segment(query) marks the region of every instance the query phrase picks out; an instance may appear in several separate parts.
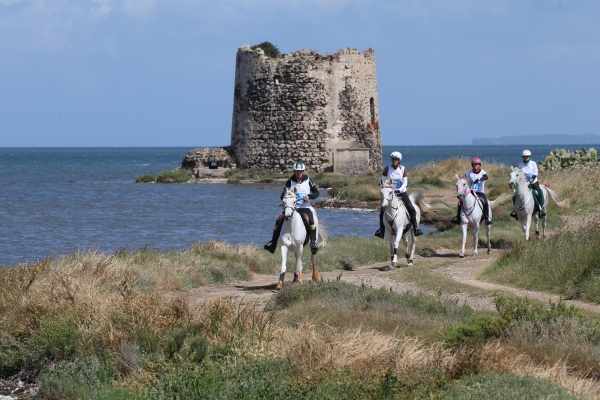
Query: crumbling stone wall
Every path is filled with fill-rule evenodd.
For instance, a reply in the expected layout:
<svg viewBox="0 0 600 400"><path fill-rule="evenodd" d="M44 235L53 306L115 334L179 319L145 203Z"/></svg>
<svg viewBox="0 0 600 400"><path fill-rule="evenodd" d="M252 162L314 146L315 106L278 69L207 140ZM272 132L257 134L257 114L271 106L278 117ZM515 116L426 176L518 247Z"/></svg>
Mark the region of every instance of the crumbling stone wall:
<svg viewBox="0 0 600 400"><path fill-rule="evenodd" d="M364 169L379 170L382 163L375 58L374 51L370 49L362 53L352 49L342 49L331 55L308 51L299 51L275 59L267 57L260 48L253 50L248 46L241 46L237 52L231 142L231 148L240 167L276 171L289 171L294 161L302 161L311 169L317 171L332 170L336 151L346 149L366 149L370 158Z"/></svg>
<svg viewBox="0 0 600 400"><path fill-rule="evenodd" d="M201 177L210 176L217 177L224 176L226 172L233 168L236 168L236 164L232 161L232 157L229 153L230 147L224 148L197 148L190 151L186 154L182 162L181 168L191 170L193 177Z"/></svg>

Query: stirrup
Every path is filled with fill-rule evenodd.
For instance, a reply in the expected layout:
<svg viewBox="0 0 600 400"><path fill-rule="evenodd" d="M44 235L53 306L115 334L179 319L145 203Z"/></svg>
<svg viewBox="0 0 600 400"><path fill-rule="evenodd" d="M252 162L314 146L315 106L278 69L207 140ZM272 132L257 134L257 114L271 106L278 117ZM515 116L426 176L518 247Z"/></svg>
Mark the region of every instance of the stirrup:
<svg viewBox="0 0 600 400"><path fill-rule="evenodd" d="M385 237L385 230L384 230L380 228L381 229L379 229L375 232L374 236L378 237L382 239Z"/></svg>
<svg viewBox="0 0 600 400"><path fill-rule="evenodd" d="M486 218L485 223L486 225L490 225L494 223L493 222L491 218Z"/></svg>
<svg viewBox="0 0 600 400"><path fill-rule="evenodd" d="M453 224L460 225L460 218L459 218L455 216L450 222Z"/></svg>
<svg viewBox="0 0 600 400"><path fill-rule="evenodd" d="M513 210L510 214L510 218L511 217L515 219L518 220L518 215L517 217L516 211Z"/></svg>
<svg viewBox="0 0 600 400"><path fill-rule="evenodd" d="M539 216L543 218L544 217L548 214L547 213L545 210L541 209L539 211Z"/></svg>
<svg viewBox="0 0 600 400"><path fill-rule="evenodd" d="M419 236L423 235L423 231L418 227L417 226L414 230L414 234L415 236Z"/></svg>
<svg viewBox="0 0 600 400"><path fill-rule="evenodd" d="M270 241L266 244L265 244L263 248L268 251L274 254L274 253L276 249L277 243L273 244L272 241Z"/></svg>

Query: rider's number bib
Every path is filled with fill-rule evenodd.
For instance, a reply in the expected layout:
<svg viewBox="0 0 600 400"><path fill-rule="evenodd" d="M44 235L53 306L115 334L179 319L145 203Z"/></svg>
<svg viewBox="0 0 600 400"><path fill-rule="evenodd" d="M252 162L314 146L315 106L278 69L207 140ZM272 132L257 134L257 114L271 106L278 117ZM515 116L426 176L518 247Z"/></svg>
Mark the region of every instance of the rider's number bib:
<svg viewBox="0 0 600 400"><path fill-rule="evenodd" d="M296 200L297 204L302 204L303 202L303 198L308 194L306 193L299 192L297 193L296 194Z"/></svg>

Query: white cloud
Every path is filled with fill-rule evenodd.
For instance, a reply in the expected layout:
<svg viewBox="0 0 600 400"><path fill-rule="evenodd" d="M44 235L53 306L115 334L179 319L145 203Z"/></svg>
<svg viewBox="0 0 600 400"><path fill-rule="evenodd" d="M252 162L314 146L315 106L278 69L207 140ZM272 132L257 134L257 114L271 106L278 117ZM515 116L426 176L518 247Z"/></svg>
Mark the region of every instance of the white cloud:
<svg viewBox="0 0 600 400"><path fill-rule="evenodd" d="M156 7L156 0L123 0L122 5L122 9L123 13L127 14L140 19L144 19L154 11Z"/></svg>
<svg viewBox="0 0 600 400"><path fill-rule="evenodd" d="M100 16L103 15L107 15L111 10L111 8L107 1L108 0L93 0L94 3L99 3L99 4L98 8L92 8L92 13Z"/></svg>

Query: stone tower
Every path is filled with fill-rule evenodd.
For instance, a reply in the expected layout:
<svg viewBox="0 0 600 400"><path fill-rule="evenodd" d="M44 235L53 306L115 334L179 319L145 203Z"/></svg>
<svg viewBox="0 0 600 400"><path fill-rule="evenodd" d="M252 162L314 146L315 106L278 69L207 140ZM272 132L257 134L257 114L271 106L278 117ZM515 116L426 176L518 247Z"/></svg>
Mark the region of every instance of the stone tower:
<svg viewBox="0 0 600 400"><path fill-rule="evenodd" d="M267 57L261 48L253 50L247 45L239 48L237 53L231 140L231 149L240 167L281 172L290 170L294 161L303 161L309 169L317 171L333 171L349 174L355 174L382 168L382 155L375 59L375 54L372 48L361 53L353 49L342 49L329 56L311 51L299 51L276 58Z"/></svg>

